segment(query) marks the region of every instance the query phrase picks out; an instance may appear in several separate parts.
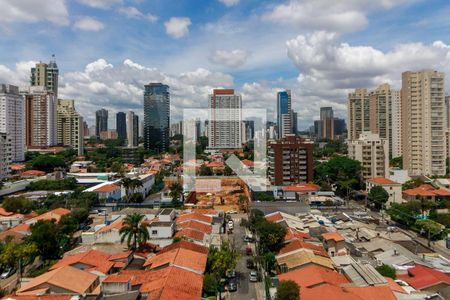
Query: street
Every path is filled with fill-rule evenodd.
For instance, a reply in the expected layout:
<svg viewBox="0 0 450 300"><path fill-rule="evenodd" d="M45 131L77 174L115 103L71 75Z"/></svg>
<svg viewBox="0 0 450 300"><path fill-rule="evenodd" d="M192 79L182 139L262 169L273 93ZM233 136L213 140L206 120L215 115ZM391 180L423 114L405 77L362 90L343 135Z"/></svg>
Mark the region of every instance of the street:
<svg viewBox="0 0 450 300"><path fill-rule="evenodd" d="M255 284L249 281L249 270L246 265L246 260L251 256L247 256L245 252L247 245L247 243L243 241L245 234L245 228L240 226L240 222L242 218L246 218L248 216L244 214L239 214L235 215L231 215L234 222L234 229L233 234L228 235L230 242L234 244L240 255L240 258L237 264L236 269L238 287L236 292L234 292L227 294L226 299L251 300L257 300Z"/></svg>

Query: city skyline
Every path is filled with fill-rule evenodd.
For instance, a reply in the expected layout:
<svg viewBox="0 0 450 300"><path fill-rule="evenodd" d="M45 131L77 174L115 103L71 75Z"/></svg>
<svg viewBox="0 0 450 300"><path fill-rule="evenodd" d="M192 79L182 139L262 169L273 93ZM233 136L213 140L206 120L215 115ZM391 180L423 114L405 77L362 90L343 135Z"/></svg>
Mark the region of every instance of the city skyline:
<svg viewBox="0 0 450 300"><path fill-rule="evenodd" d="M29 79L29 68L37 61L48 62L54 52L60 71L60 93L62 98L75 99L81 114L93 125L94 116L88 113L105 106L113 113L132 110L142 117L142 86L150 82L162 82L170 85L173 92L171 107L174 120L180 120L182 108L197 106L200 97L203 108L207 108L207 96L213 88L233 88L242 95L244 108L253 106L256 101L258 108L269 107L269 119L274 119L276 111L274 96L280 90L291 89L295 100L292 107L299 115L299 129L304 129L320 116L316 106L333 106L337 117L345 117L346 96L351 88L364 87L371 89L385 82L390 83L396 89L400 89L401 71L429 68L445 72L450 63L446 57L449 50L445 40L446 22L441 22L449 8L443 1L383 1L378 4L362 1L349 1L339 5L329 5L327 1L281 1L201 1L193 8L188 1L180 1L176 8L168 7L161 0L151 4L134 1L75 1L71 3L60 0L51 5L18 4L14 1L4 0L6 14L0 22L0 31L4 33L0 47L0 81L21 86L26 85ZM28 39L30 28L36 29L40 47L33 47L36 39ZM390 25L389 30L383 27L387 21ZM83 45L83 51L78 51L79 45ZM14 9L17 14L7 14Z"/></svg>

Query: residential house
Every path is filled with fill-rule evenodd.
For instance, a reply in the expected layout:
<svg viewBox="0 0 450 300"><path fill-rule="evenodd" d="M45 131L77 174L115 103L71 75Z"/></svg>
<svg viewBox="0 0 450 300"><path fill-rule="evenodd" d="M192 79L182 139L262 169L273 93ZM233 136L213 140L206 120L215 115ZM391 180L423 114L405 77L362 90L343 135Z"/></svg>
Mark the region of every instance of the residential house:
<svg viewBox="0 0 450 300"><path fill-rule="evenodd" d="M332 257L335 256L346 255L348 254L344 237L337 232L330 232L322 234L323 241L325 249L327 249L328 253L328 255Z"/></svg>
<svg viewBox="0 0 450 300"><path fill-rule="evenodd" d="M60 220L62 216L68 215L72 212L70 210L63 208L58 208L51 210L35 217L27 220L25 222L26 224L31 225L41 220L43 221L46 220L54 220L58 223Z"/></svg>
<svg viewBox="0 0 450 300"><path fill-rule="evenodd" d="M434 293L450 285L450 276L447 274L432 268L422 265L417 265L413 267L408 269L406 275L398 275L399 279L406 281L408 284L417 290L429 292Z"/></svg>
<svg viewBox="0 0 450 300"><path fill-rule="evenodd" d="M0 230L2 231L15 226L23 222L24 220L24 215L22 214L10 212L6 211L5 209L0 207Z"/></svg>
<svg viewBox="0 0 450 300"><path fill-rule="evenodd" d="M88 294L99 293L99 289L97 290L99 283L99 277L91 273L69 266L65 266L60 268L52 270L34 278L30 281L22 285L17 291L17 295L32 295L55 294L83 295Z"/></svg>
<svg viewBox="0 0 450 300"><path fill-rule="evenodd" d="M116 202L120 201L122 197L122 193L120 185L116 183L106 182L104 182L89 188L83 191L84 192L91 192L97 194L98 199L101 201L112 203L110 202Z"/></svg>
<svg viewBox="0 0 450 300"><path fill-rule="evenodd" d="M403 199L407 201L416 201L420 199L423 199L428 201L437 202L445 200L450 200L450 190L443 188L436 188L429 184L423 184L418 187L411 189L403 190Z"/></svg>
<svg viewBox="0 0 450 300"><path fill-rule="evenodd" d="M276 191L277 196L283 200L300 201L307 201L310 196L316 196L318 191L320 190L320 186L315 184L307 183L299 184L281 187L281 189Z"/></svg>
<svg viewBox="0 0 450 300"><path fill-rule="evenodd" d="M388 193L389 197L387 202L386 205L388 207L393 203L401 203L403 202L402 195L402 184L394 181L393 180L382 177L373 177L375 178L371 178L366 181L366 187L368 194L372 188L376 186L380 186Z"/></svg>

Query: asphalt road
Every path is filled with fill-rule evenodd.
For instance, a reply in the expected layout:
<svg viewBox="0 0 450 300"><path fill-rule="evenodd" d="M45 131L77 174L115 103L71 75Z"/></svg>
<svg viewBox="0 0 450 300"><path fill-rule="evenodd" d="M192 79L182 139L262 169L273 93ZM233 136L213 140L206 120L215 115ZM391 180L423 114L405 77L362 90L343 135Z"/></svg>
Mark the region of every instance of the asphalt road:
<svg viewBox="0 0 450 300"><path fill-rule="evenodd" d="M245 234L245 228L240 226L240 220L245 217L246 219L246 214L239 214L237 215L233 215L234 226L234 230L233 234L230 234L229 237L230 242L234 244L240 255L240 258L237 264L236 269L238 286L237 291L227 294L226 299L241 300L257 300L256 293L255 283L249 282L249 270L246 266L246 261L249 256L246 255L246 251L247 243L243 241Z"/></svg>

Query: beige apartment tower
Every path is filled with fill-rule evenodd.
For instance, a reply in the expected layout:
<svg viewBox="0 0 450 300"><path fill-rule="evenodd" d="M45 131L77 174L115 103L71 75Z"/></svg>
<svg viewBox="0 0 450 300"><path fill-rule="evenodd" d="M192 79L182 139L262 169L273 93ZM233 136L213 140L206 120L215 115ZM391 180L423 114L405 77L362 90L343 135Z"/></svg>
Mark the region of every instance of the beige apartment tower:
<svg viewBox="0 0 450 300"><path fill-rule="evenodd" d="M84 128L83 119L75 109L74 100L70 100L58 99L57 108L57 142L59 145L70 146L77 150L78 155L83 155L84 150L83 147Z"/></svg>
<svg viewBox="0 0 450 300"><path fill-rule="evenodd" d="M388 143L387 139L380 138L378 134L369 132L362 132L356 140L349 141L348 146L348 155L350 158L361 162L363 177L366 180L375 177L387 177L388 173L389 161Z"/></svg>
<svg viewBox="0 0 450 300"><path fill-rule="evenodd" d="M369 95L367 89L363 88L358 88L352 93L348 95L348 140L354 140L358 139L360 134L370 130L370 106Z"/></svg>
<svg viewBox="0 0 450 300"><path fill-rule="evenodd" d="M441 176L446 174L446 159L447 155L446 142L446 116L444 82L445 77L444 73L431 70L424 70L415 72L407 71L402 74L402 84L401 99L403 167L408 170L409 175L434 175Z"/></svg>

